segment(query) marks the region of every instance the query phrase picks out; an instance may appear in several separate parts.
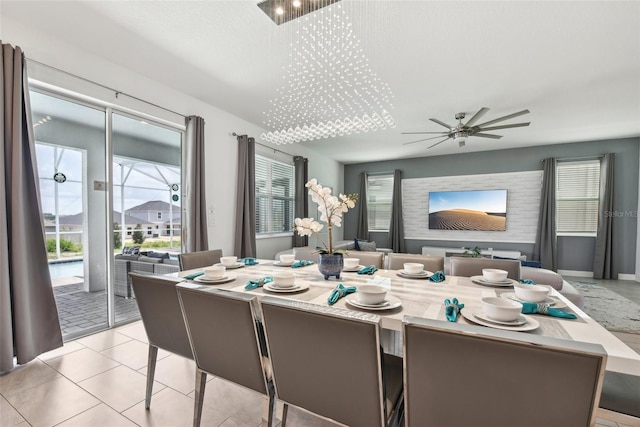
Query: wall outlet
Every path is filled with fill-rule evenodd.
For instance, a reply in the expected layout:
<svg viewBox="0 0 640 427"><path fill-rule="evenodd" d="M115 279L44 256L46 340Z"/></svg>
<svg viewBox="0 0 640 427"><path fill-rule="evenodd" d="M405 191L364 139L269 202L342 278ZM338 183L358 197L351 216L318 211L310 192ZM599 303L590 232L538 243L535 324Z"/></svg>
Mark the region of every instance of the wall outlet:
<svg viewBox="0 0 640 427"><path fill-rule="evenodd" d="M106 183L107 182L94 180L93 185L94 190L97 191L106 191Z"/></svg>

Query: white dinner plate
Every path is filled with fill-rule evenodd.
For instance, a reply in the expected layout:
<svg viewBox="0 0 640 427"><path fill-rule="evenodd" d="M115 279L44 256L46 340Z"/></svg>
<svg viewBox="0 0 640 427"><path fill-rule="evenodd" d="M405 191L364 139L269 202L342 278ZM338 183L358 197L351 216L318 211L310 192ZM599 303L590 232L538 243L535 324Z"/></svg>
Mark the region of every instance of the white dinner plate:
<svg viewBox="0 0 640 427"><path fill-rule="evenodd" d="M471 280L475 283L485 286L500 287L510 287L514 285L514 283L518 283L517 281L510 279L506 279L505 281L495 282L491 281L487 281L483 276L479 275L475 276L471 276Z"/></svg>
<svg viewBox="0 0 640 427"><path fill-rule="evenodd" d="M497 324L507 326L520 326L526 324L527 320L524 315L520 315L517 320L511 321L504 321L493 319L482 312L475 312L471 314L476 318L477 318L483 321Z"/></svg>
<svg viewBox="0 0 640 427"><path fill-rule="evenodd" d="M497 329L516 331L529 331L537 329L539 326L539 322L535 319L531 317L526 315L521 315L526 318L526 323L522 325L518 326L509 326L503 325L496 323L483 320L475 315L478 314L483 317L482 313L478 313L468 312L464 309L460 312L463 317L469 321L480 325Z"/></svg>
<svg viewBox="0 0 640 427"><path fill-rule="evenodd" d="M237 262L232 266L225 266L224 264L220 263L214 264L214 266L223 266L227 269L235 269L240 268L245 266L245 264L241 262Z"/></svg>
<svg viewBox="0 0 640 427"><path fill-rule="evenodd" d="M359 301L358 298L357 292L354 294L352 294L345 297L346 303L354 307L367 310L373 310L377 311L388 310L392 310L397 308L401 306L402 304L400 299L396 297L391 295L387 295L385 300L387 304L382 303L377 305L365 304Z"/></svg>
<svg viewBox="0 0 640 427"><path fill-rule="evenodd" d="M278 287L269 283L263 285L263 289L269 292L280 293L291 293L300 292L308 289L310 284L297 284L291 287L284 288Z"/></svg>
<svg viewBox="0 0 640 427"><path fill-rule="evenodd" d="M284 263L279 261L275 261L273 264L274 266L283 267L290 267L293 265L293 261L292 263Z"/></svg>
<svg viewBox="0 0 640 427"><path fill-rule="evenodd" d="M546 297L545 301L538 302L528 301L518 298L515 292L506 292L502 294L501 293L501 297L514 300L514 301L521 302L541 303L548 304L555 308L564 308L568 306L565 303L558 299L551 297Z"/></svg>
<svg viewBox="0 0 640 427"><path fill-rule="evenodd" d="M345 272L356 272L365 267L362 265L358 265L357 267L351 268L343 268L342 271Z"/></svg>
<svg viewBox="0 0 640 427"><path fill-rule="evenodd" d="M227 283L232 281L235 280L236 276L231 275L223 276L222 278L216 279L211 279L207 278L203 275L204 276L199 276L194 279L194 281L205 284L218 284Z"/></svg>
<svg viewBox="0 0 640 427"><path fill-rule="evenodd" d="M433 274L432 272L424 270L422 272L418 273L409 273L404 270L399 270L397 274L398 276L406 278L417 279L426 279L432 276Z"/></svg>

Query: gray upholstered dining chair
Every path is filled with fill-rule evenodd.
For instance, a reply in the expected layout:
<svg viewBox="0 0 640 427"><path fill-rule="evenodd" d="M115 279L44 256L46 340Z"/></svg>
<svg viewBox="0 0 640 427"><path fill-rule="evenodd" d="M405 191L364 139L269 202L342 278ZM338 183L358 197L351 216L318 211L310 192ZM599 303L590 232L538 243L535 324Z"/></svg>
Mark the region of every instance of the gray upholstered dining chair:
<svg viewBox="0 0 640 427"><path fill-rule="evenodd" d="M207 373L268 396L269 400L269 414L268 425L271 426L274 416L275 403L273 385L267 374L269 370L263 331L260 323L257 319L255 300L256 296L227 290L207 288L203 290L200 286L187 283L183 283L176 286L196 366L195 402L194 407L194 427L200 425Z"/></svg>
<svg viewBox="0 0 640 427"><path fill-rule="evenodd" d="M359 251L346 251L344 257L354 258L358 258L360 260L360 264L365 266L369 266L373 265L379 268L383 268L384 252Z"/></svg>
<svg viewBox="0 0 640 427"><path fill-rule="evenodd" d="M210 266L214 264L219 263L222 256L222 250L218 249L213 250L201 251L184 253L178 255L180 271L188 270Z"/></svg>
<svg viewBox="0 0 640 427"><path fill-rule="evenodd" d="M285 403L282 419L282 427L286 426L288 405L292 405L320 416L354 427L384 426L395 420L402 387L402 362L400 358L382 353L380 345L380 317L369 313L360 313L303 302L264 296L260 301L273 378L277 399Z"/></svg>
<svg viewBox="0 0 640 427"><path fill-rule="evenodd" d="M460 276L469 277L477 275L483 275L482 270L485 268L499 269L507 271L508 273L507 277L516 280L520 280L521 276L521 264L519 260L504 260L483 258L458 257L454 256L450 260L450 274L454 276Z"/></svg>
<svg viewBox="0 0 640 427"><path fill-rule="evenodd" d="M405 316L403 323L404 347L405 409L405 425L425 427L470 426L484 425L497 426L585 426L594 425L604 375L607 356L604 349L599 345L448 322Z"/></svg>
<svg viewBox="0 0 640 427"><path fill-rule="evenodd" d="M435 272L444 270L444 257L423 255L400 253L389 253L387 256L387 268L393 270L399 270L404 268L403 263L420 263L424 265L424 270Z"/></svg>
<svg viewBox="0 0 640 427"><path fill-rule="evenodd" d="M139 310L141 319L149 341L145 406L146 410L150 407L158 348L171 352L186 358L193 359L191 348L186 330L178 297L175 286L181 279L164 276L129 273L132 287L136 296L136 300Z"/></svg>

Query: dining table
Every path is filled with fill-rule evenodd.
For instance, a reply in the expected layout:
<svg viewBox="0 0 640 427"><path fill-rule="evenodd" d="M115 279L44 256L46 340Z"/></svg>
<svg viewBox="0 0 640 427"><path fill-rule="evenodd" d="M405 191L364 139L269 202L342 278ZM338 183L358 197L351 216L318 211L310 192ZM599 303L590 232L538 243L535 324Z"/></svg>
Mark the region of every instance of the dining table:
<svg viewBox="0 0 640 427"><path fill-rule="evenodd" d="M407 315L443 321L447 321L445 313L445 300L457 299L459 303L464 304L456 321L467 324L478 324L488 327L496 326L474 318L474 313L482 313L481 299L485 297L496 297L513 298L513 286L488 286L476 278L447 275L442 282L431 281L428 274L408 277L403 270L379 269L372 274L358 274L358 270L348 271L342 270L340 279L332 278L326 281L315 263L295 268L272 260L258 259L256 265L246 265L238 261L232 268L227 268L223 280L205 281L204 276L193 277L203 270L197 269L168 274L179 278L192 277L189 281L205 290L209 288L226 289L254 294L260 297L266 295L325 306L329 305L328 298L339 283L348 288L368 284L376 284L386 287L388 304L383 307L366 308L356 305L354 299L355 293L339 298L333 307L361 312L367 312L380 316L382 329L392 331L401 331L403 317ZM518 327L518 333L529 334L600 344L607 353L606 370L640 376L640 355L633 350L558 292L551 288L549 298L557 308L576 315L575 319L558 318L543 314L527 314L529 327ZM287 290L275 289L267 285L247 290L246 283L270 277L282 269L289 269L295 274L295 287Z"/></svg>

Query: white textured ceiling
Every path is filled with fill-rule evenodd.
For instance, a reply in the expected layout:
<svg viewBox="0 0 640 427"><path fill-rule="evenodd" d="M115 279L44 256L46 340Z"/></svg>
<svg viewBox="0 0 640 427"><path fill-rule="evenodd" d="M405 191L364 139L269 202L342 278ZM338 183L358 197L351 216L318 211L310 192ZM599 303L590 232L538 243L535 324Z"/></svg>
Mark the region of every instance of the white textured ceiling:
<svg viewBox="0 0 640 427"><path fill-rule="evenodd" d="M395 96L391 112L398 126L394 129L303 143L337 160L348 163L569 142L640 136L640 1L532 1L365 1L343 0L339 3L353 23L353 30L378 77L388 83ZM283 70L296 38L294 25L276 26L256 5L256 1L13 1L1 0L1 13L11 19L29 19L30 24L67 42L105 58L259 125L277 86L283 85ZM472 113L482 107L490 107L482 122L528 108L532 113L504 123L531 121L531 126L494 132L504 136L500 141L472 137L462 149L450 140L428 151L429 141L410 145L402 144L418 138L400 132L445 130L427 119L432 117L453 124L456 112Z"/></svg>

